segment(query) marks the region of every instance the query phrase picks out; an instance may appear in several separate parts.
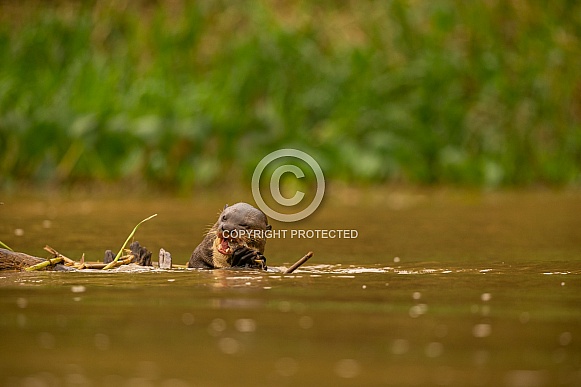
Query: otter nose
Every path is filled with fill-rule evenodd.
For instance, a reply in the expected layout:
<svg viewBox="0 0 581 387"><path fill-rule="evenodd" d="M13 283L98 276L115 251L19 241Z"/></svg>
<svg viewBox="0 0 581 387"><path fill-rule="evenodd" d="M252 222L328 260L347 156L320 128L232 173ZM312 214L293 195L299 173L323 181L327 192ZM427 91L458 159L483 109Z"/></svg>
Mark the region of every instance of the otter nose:
<svg viewBox="0 0 581 387"><path fill-rule="evenodd" d="M222 223L220 227L221 231L232 231L237 228L233 225L229 223Z"/></svg>

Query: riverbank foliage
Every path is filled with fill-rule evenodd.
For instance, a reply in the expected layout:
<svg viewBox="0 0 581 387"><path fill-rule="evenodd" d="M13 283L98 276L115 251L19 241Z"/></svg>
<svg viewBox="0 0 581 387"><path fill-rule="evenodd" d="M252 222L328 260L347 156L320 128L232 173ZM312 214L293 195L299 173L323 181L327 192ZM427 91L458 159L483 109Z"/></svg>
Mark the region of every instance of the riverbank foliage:
<svg viewBox="0 0 581 387"><path fill-rule="evenodd" d="M272 2L203 1L115 2L9 2L0 4L0 186L18 182L140 181L186 189L234 179L249 180L256 163L270 151L288 147L300 149L316 158L328 178L358 183L393 182L428 184L446 183L485 186L542 184L564 185L581 183L581 3L573 1L404 1L302 2L293 0Z"/></svg>

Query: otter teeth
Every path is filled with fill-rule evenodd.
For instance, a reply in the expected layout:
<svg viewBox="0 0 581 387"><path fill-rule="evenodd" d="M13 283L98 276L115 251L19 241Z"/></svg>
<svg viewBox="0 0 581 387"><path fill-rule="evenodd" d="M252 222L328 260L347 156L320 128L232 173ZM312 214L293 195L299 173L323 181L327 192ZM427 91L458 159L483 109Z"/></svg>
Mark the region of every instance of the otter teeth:
<svg viewBox="0 0 581 387"><path fill-rule="evenodd" d="M230 245L228 239L224 238L221 238L219 245L219 251L224 254L226 254L226 255L231 253L231 250Z"/></svg>

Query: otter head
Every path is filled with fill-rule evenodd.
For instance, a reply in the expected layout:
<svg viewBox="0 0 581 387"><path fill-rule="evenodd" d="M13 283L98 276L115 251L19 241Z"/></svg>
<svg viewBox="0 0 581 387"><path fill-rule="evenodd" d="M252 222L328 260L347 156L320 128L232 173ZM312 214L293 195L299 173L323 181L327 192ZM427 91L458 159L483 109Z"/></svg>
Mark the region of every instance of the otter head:
<svg viewBox="0 0 581 387"><path fill-rule="evenodd" d="M226 205L220 215L216 224L216 239L214 243L217 250L224 256L231 256L234 251L239 247L243 246L263 252L265 247L266 241L265 231L271 229L266 216L263 212L246 203L238 203L231 206Z"/></svg>

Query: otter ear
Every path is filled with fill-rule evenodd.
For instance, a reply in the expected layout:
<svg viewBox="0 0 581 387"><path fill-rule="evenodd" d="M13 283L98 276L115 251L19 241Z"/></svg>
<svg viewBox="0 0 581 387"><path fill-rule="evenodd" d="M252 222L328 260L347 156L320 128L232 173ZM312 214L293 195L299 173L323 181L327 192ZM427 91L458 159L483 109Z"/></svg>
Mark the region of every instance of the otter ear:
<svg viewBox="0 0 581 387"><path fill-rule="evenodd" d="M267 225L266 228L266 230L271 230L272 228L272 226L271 225Z"/></svg>
<svg viewBox="0 0 581 387"><path fill-rule="evenodd" d="M227 205L226 203L223 209L224 210L228 207L228 203Z"/></svg>

